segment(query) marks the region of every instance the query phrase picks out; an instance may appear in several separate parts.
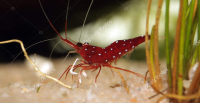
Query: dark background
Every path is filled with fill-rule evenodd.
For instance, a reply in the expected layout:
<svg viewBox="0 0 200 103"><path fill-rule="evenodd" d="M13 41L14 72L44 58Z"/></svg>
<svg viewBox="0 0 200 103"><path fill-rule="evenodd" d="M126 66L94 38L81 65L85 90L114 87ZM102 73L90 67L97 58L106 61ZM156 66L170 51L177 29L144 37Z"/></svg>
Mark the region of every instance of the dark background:
<svg viewBox="0 0 200 103"><path fill-rule="evenodd" d="M0 37L0 41L3 41L13 39L18 39L22 41L26 47L43 40L51 39L56 37L55 32L50 25L43 13L38 0L0 0L0 30L1 32ZM41 0L42 5L48 17L58 32L63 31L65 26L66 14L68 0ZM89 15L87 19L86 24L96 20L104 16L118 11L118 8L129 0L94 0L93 4L90 10ZM86 13L91 2L91 0L71 0L70 3L68 15L68 30L81 26L82 26ZM20 45L17 43L11 43L7 44L0 44L0 63L9 63L22 51ZM31 48L27 49L28 54L36 53L44 56L49 57L52 47L50 44L51 40L47 42L44 42L31 47ZM52 58L60 57L65 56L68 51L62 53L53 53ZM16 61L25 59L23 53L17 57Z"/></svg>

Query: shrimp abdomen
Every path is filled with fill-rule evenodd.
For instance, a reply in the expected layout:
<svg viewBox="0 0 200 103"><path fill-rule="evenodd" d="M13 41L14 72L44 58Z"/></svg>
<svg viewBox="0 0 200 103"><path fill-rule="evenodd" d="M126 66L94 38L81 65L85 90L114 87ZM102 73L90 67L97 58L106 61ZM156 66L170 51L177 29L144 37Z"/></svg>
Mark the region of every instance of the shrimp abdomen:
<svg viewBox="0 0 200 103"><path fill-rule="evenodd" d="M131 51L140 44L144 42L145 42L145 36L139 36L141 37L137 37L132 39L122 40L118 40L114 42L108 46L104 49L102 49L102 62L111 62L115 61L120 58L127 53ZM150 39L150 34L149 37L148 39Z"/></svg>

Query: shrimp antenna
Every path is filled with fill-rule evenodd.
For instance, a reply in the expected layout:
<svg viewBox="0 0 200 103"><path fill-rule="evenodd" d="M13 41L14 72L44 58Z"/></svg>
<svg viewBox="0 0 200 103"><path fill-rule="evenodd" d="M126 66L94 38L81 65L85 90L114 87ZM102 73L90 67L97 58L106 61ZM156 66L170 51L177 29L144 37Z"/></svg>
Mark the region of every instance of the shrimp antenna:
<svg viewBox="0 0 200 103"><path fill-rule="evenodd" d="M86 19L90 10L92 4L94 0L92 0L88 10L86 15L84 21L81 31L79 39L79 43L80 41L81 35L83 30Z"/></svg>
<svg viewBox="0 0 200 103"><path fill-rule="evenodd" d="M68 0L67 10L66 15L66 16L65 29L65 36L67 40L67 19L68 15L69 5L70 0Z"/></svg>
<svg viewBox="0 0 200 103"><path fill-rule="evenodd" d="M62 40L63 38L62 37L55 28L50 21L44 10L40 0L39 1L39 3L46 18L49 22L51 26L54 30L59 36Z"/></svg>

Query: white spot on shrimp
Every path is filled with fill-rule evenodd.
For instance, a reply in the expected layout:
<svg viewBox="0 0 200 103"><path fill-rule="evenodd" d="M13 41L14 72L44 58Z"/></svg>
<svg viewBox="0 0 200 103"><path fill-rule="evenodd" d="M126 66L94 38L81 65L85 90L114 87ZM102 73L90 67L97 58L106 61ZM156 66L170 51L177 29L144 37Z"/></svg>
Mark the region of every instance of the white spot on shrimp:
<svg viewBox="0 0 200 103"><path fill-rule="evenodd" d="M113 50L112 47L111 50Z"/></svg>
<svg viewBox="0 0 200 103"><path fill-rule="evenodd" d="M106 60L105 60L106 62L108 61Z"/></svg>
<svg viewBox="0 0 200 103"><path fill-rule="evenodd" d="M94 46L93 48L95 48Z"/></svg>
<svg viewBox="0 0 200 103"><path fill-rule="evenodd" d="M99 55L101 55L100 53Z"/></svg>
<svg viewBox="0 0 200 103"><path fill-rule="evenodd" d="M126 41L125 39L124 42Z"/></svg>
<svg viewBox="0 0 200 103"><path fill-rule="evenodd" d="M115 56L112 57L115 58Z"/></svg>
<svg viewBox="0 0 200 103"><path fill-rule="evenodd" d="M88 48L84 49L87 50L87 49Z"/></svg>
<svg viewBox="0 0 200 103"><path fill-rule="evenodd" d="M121 54L121 52L118 53Z"/></svg>
<svg viewBox="0 0 200 103"><path fill-rule="evenodd" d="M134 46L131 47L134 48Z"/></svg>
<svg viewBox="0 0 200 103"><path fill-rule="evenodd" d="M118 41L115 42L118 43Z"/></svg>
<svg viewBox="0 0 200 103"><path fill-rule="evenodd" d="M125 51L128 51L126 48Z"/></svg>
<svg viewBox="0 0 200 103"><path fill-rule="evenodd" d="M105 49L104 47L103 49Z"/></svg>
<svg viewBox="0 0 200 103"><path fill-rule="evenodd" d="M144 35L140 36L143 37L144 37Z"/></svg>
<svg viewBox="0 0 200 103"><path fill-rule="evenodd" d="M130 43L132 43L131 40Z"/></svg>
<svg viewBox="0 0 200 103"><path fill-rule="evenodd" d="M91 57L91 56L92 55L88 56Z"/></svg>
<svg viewBox="0 0 200 103"><path fill-rule="evenodd" d="M122 45L125 46L125 44Z"/></svg>
<svg viewBox="0 0 200 103"><path fill-rule="evenodd" d="M94 52L93 50L92 52Z"/></svg>
<svg viewBox="0 0 200 103"><path fill-rule="evenodd" d="M107 53L106 50L105 53Z"/></svg>

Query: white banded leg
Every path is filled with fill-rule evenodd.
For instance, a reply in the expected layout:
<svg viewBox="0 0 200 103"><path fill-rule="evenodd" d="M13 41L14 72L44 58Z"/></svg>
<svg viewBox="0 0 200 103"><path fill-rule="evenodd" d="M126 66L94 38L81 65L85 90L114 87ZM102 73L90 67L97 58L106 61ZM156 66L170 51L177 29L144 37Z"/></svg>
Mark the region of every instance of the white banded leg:
<svg viewBox="0 0 200 103"><path fill-rule="evenodd" d="M70 70L70 72L72 75L79 74L73 71L75 65L78 60L81 60L77 58L73 64ZM86 75L85 71L86 70L82 71L83 76L86 77L87 77L87 73ZM80 73L78 79L79 77L79 83L81 83L81 75Z"/></svg>
<svg viewBox="0 0 200 103"><path fill-rule="evenodd" d="M73 64L70 70L70 72L72 75L77 74L79 74L73 71L74 66L79 59L77 58Z"/></svg>

